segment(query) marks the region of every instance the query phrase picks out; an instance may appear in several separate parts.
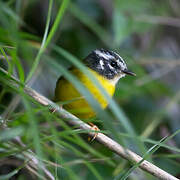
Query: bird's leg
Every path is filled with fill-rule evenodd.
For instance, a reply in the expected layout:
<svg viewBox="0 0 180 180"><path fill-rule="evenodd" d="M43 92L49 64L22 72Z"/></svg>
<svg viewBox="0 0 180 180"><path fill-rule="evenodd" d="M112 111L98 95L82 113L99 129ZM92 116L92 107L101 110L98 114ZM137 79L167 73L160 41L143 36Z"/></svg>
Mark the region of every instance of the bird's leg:
<svg viewBox="0 0 180 180"><path fill-rule="evenodd" d="M87 123L91 126L91 130L97 131L101 131L100 130L97 126L90 122ZM99 132L94 132L94 136L92 137L89 136L88 139L88 141L92 141L91 142L97 137L98 133Z"/></svg>
<svg viewBox="0 0 180 180"><path fill-rule="evenodd" d="M54 108L50 110L52 114L56 112L56 108Z"/></svg>

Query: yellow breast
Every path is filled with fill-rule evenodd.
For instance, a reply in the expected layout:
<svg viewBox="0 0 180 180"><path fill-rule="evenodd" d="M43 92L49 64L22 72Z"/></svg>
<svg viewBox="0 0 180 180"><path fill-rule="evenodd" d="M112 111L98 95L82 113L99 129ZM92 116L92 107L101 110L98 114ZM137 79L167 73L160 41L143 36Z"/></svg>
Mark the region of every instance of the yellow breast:
<svg viewBox="0 0 180 180"><path fill-rule="evenodd" d="M63 105L63 107L75 115L80 118L89 118L95 116L95 113L84 97L82 96L70 82L63 78L60 78L57 83L55 93L55 100L58 101L67 101L67 104ZM78 78L81 82L91 93L101 106L103 108L105 108L108 104L107 100L104 97L100 91L88 77L79 70L77 69L73 69L72 68L71 73ZM114 93L115 89L115 84L114 84L109 80L100 75L94 71L90 70L102 86L107 92L111 97Z"/></svg>

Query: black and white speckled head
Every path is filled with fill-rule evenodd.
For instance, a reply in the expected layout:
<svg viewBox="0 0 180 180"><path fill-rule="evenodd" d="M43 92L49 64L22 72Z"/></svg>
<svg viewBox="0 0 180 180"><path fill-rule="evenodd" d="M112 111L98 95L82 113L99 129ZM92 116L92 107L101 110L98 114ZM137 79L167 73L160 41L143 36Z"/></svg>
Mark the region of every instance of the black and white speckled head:
<svg viewBox="0 0 180 180"><path fill-rule="evenodd" d="M120 56L116 53L112 51L101 49L97 49L93 51L85 58L85 62L86 61L88 67L92 69L101 75L105 77L110 80L112 80L115 78L120 78L125 76L126 74L131 75L135 75L134 73L130 72L127 68L126 64L122 58L121 56Z"/></svg>

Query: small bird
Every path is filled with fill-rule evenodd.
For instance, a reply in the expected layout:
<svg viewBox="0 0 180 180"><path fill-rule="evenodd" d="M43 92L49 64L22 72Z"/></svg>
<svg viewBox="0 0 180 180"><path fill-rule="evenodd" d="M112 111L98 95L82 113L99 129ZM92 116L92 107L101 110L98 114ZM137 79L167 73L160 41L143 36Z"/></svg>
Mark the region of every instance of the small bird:
<svg viewBox="0 0 180 180"><path fill-rule="evenodd" d="M135 76L135 73L128 70L126 64L120 55L115 52L108 50L100 49L96 49L89 54L84 60L84 63L99 82L101 85L107 92L112 97L115 91L115 87L119 79L128 75ZM58 80L56 85L55 94L55 101L65 101L67 102L63 107L70 112L76 116L83 119L87 119L96 116L96 115L92 107L88 103L85 96L81 95L71 82L67 81L62 75ZM74 67L69 70L90 92L101 106L104 110L107 106L109 104L101 92L89 78L86 74L83 73L78 69Z"/></svg>

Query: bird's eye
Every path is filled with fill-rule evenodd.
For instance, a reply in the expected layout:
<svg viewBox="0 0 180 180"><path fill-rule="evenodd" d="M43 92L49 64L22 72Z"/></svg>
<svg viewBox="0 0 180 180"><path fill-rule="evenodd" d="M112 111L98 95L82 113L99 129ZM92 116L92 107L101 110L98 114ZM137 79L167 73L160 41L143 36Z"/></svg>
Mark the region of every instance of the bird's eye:
<svg viewBox="0 0 180 180"><path fill-rule="evenodd" d="M110 64L111 66L115 68L116 67L118 66L117 63L118 62L112 61Z"/></svg>

